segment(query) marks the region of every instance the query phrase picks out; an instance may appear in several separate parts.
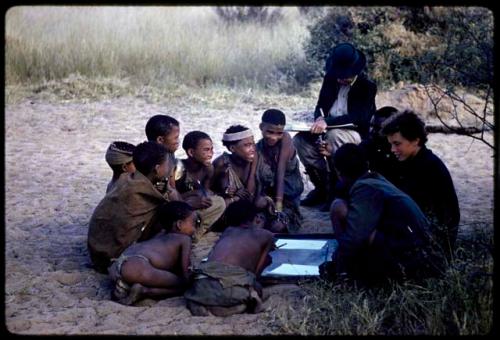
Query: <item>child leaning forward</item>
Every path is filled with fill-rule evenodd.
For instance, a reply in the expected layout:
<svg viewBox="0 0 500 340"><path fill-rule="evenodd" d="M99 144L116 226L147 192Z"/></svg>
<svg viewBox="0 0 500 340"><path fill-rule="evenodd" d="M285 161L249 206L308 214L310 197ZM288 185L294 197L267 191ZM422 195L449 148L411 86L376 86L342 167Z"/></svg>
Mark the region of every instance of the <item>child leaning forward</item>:
<svg viewBox="0 0 500 340"><path fill-rule="evenodd" d="M189 270L191 246L191 237L195 231L196 213L187 203L179 201L165 203L158 208L158 218L164 229L151 239L146 241L135 243L128 247L111 265L108 270L110 277L115 283L112 299L124 305L131 305L143 298L162 298L170 296L181 295L187 287L189 279Z"/></svg>

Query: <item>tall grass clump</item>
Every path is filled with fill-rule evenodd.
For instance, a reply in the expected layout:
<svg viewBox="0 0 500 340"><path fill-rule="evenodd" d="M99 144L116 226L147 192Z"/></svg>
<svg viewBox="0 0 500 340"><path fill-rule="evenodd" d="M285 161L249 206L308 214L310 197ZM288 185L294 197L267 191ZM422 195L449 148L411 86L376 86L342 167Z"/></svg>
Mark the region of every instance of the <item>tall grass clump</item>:
<svg viewBox="0 0 500 340"><path fill-rule="evenodd" d="M147 85L160 85L175 82L191 85L201 85L216 83L238 86L274 86L280 77L279 67L289 56L302 57L301 44L307 33L307 29L296 20L293 8L281 8L282 18L274 24L264 25L254 22L229 25L218 17L213 7L171 7L65 6L20 6L9 9L6 15L6 81L8 85L64 79L73 73L86 77L108 77L129 78L132 82Z"/></svg>
<svg viewBox="0 0 500 340"><path fill-rule="evenodd" d="M490 226L480 225L468 235L460 237L457 242L458 246L443 278L432 278L418 283L414 282L392 283L384 287L362 288L353 284L337 284L324 281L311 282L302 284L305 297L277 315L271 321L277 333L308 335L483 335L492 333L493 323L493 231Z"/></svg>

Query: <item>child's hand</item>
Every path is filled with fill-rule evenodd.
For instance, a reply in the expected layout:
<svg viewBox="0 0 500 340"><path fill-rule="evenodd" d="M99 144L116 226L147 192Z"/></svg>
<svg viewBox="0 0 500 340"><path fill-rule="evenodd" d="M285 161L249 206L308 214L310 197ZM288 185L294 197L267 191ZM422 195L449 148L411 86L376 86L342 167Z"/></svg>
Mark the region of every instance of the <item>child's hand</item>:
<svg viewBox="0 0 500 340"><path fill-rule="evenodd" d="M248 190L244 188L240 188L240 189L236 191L235 195L239 197L240 199L251 200L251 196L252 196Z"/></svg>
<svg viewBox="0 0 500 340"><path fill-rule="evenodd" d="M318 150L320 154L326 157L330 157L332 154L332 148L330 144L326 142L322 141L324 142L318 143Z"/></svg>
<svg viewBox="0 0 500 340"><path fill-rule="evenodd" d="M232 186L228 186L225 191L224 193L229 197L233 197L235 194L237 190L236 188Z"/></svg>
<svg viewBox="0 0 500 340"><path fill-rule="evenodd" d="M200 205L202 209L204 209L210 207L212 204L212 200L208 197L202 197L200 200Z"/></svg>
<svg viewBox="0 0 500 340"><path fill-rule="evenodd" d="M189 204L192 208L197 209L202 209L210 207L212 203L211 199L207 197L202 197L195 195L191 195L187 197L184 197L185 202Z"/></svg>

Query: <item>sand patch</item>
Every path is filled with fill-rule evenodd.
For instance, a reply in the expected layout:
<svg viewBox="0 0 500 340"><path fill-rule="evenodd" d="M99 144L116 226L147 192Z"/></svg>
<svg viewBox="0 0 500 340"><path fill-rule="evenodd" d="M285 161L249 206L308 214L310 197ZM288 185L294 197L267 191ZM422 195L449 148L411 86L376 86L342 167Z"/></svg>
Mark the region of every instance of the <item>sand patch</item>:
<svg viewBox="0 0 500 340"><path fill-rule="evenodd" d="M294 287L274 287L266 304L267 310L259 315L245 314L228 317L191 317L181 296L159 301L145 300L135 307L126 307L110 301L111 287L106 275L99 274L91 269L86 246L88 221L95 207L104 195L111 172L104 160L105 149L113 140L123 140L136 144L145 140L144 127L148 118L157 113L171 114L181 122L181 138L190 130L204 130L212 136L216 156L225 151L220 141L223 131L232 124L243 124L253 129L257 139L261 138L258 126L263 109L272 99L234 101L228 108L205 101L157 104L136 98L122 98L85 103L25 101L5 107L5 163L6 233L5 308L6 324L9 331L20 334L158 334L262 335L274 333L269 324L277 311L301 299L300 292ZM465 136L431 134L428 145L448 166L456 187L462 214L460 233L468 232L470 225L479 222L493 223L493 166L492 149ZM304 221L303 232L331 232L327 214L311 209L303 209ZM218 235L210 232L193 250L193 262L199 261L207 255ZM303 111L305 99L298 102L273 103L291 117L293 112ZM312 186L307 181L305 194ZM315 99L311 98L309 107L315 105ZM184 157L183 151L178 151L178 157Z"/></svg>

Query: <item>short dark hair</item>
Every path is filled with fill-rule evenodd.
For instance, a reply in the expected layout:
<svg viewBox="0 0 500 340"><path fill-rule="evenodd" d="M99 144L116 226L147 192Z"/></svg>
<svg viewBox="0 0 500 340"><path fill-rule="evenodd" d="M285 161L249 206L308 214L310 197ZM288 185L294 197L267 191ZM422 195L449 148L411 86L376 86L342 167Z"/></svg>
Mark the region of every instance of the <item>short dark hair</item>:
<svg viewBox="0 0 500 340"><path fill-rule="evenodd" d="M418 117L418 116L414 111L406 110L387 119L382 126L382 130L381 131L383 135L391 135L398 132L406 139L410 141L414 141L418 138L420 139L419 146L423 146L427 141L427 134L424 121Z"/></svg>
<svg viewBox="0 0 500 340"><path fill-rule="evenodd" d="M136 169L146 176L152 172L155 166L160 164L164 162L167 157L167 152L166 148L162 145L152 141L148 141L138 144L136 147L133 154L133 159Z"/></svg>
<svg viewBox="0 0 500 340"><path fill-rule="evenodd" d="M276 125L286 125L286 118L285 114L281 111L276 109L267 109L263 114L261 119L262 123L266 123Z"/></svg>
<svg viewBox="0 0 500 340"><path fill-rule="evenodd" d="M357 179L368 171L368 161L365 153L360 146L352 143L347 143L338 148L333 157L333 162L335 167L341 175L346 177L351 178Z"/></svg>
<svg viewBox="0 0 500 340"><path fill-rule="evenodd" d="M166 231L170 231L173 227L175 223L180 220L183 220L189 216L194 210L189 204L183 201L173 201L169 202L166 202L160 205L157 209L158 221L161 225Z"/></svg>
<svg viewBox="0 0 500 340"><path fill-rule="evenodd" d="M375 117L386 118L390 117L393 114L399 112L397 111L399 110L392 106L386 106L379 108L374 114Z"/></svg>
<svg viewBox="0 0 500 340"><path fill-rule="evenodd" d="M188 149L195 149L197 146L200 140L206 139L211 140L210 136L204 132L200 131L191 131L185 135L184 140L183 138L182 148L187 152Z"/></svg>
<svg viewBox="0 0 500 340"><path fill-rule="evenodd" d="M149 141L156 141L157 136L164 136L171 132L174 126L179 127L179 122L174 118L167 115L163 115L159 114L161 115L156 115L150 118L146 124L145 129L146 136Z"/></svg>
<svg viewBox="0 0 500 340"><path fill-rule="evenodd" d="M233 203L228 206L225 213L226 222L228 226L239 226L246 222L252 222L255 217L257 213L257 210L253 203L245 199L241 199Z"/></svg>
<svg viewBox="0 0 500 340"><path fill-rule="evenodd" d="M224 133L235 133L243 131L250 129L249 128L242 125L233 125L229 127ZM237 143L239 141L222 141L222 144L228 148L232 145Z"/></svg>

